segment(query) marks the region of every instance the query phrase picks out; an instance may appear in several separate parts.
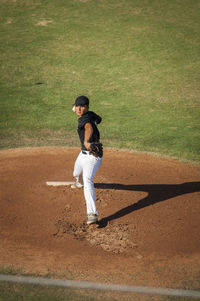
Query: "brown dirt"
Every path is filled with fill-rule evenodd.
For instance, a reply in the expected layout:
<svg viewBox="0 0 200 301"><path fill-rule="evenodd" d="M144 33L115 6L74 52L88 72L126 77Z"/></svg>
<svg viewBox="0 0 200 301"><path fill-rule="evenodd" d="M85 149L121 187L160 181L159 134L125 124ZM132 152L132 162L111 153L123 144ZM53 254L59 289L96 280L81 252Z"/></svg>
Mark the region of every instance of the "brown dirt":
<svg viewBox="0 0 200 301"><path fill-rule="evenodd" d="M0 199L0 265L22 268L24 273L35 273L40 275L51 274L70 279L85 280L137 285L168 287L198 288L200 271L200 221L199 215L200 209L200 166L180 162L176 160L148 154L128 152L105 150L103 163L95 179L97 202L100 220L100 225L86 226L86 211L82 189L72 189L68 186L52 187L46 185L46 181L72 181L73 164L79 152L77 148L28 148L0 151L0 160L1 164L0 175L1 194Z"/></svg>

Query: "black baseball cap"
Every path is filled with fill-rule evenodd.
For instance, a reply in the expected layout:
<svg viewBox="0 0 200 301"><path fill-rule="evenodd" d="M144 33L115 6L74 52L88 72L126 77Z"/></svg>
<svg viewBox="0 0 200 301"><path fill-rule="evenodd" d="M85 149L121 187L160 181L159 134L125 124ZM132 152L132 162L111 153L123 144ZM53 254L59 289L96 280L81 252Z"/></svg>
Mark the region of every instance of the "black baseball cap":
<svg viewBox="0 0 200 301"><path fill-rule="evenodd" d="M85 96L80 96L76 98L75 102L75 106L89 106L89 99Z"/></svg>

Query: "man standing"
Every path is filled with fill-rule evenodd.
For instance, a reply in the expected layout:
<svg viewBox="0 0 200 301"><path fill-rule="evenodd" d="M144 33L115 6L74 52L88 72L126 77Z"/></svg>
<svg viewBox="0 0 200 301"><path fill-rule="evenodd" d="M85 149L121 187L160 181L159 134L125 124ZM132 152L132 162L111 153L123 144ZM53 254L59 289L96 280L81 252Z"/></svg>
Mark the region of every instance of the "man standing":
<svg viewBox="0 0 200 301"><path fill-rule="evenodd" d="M77 130L81 144L81 151L78 156L75 162L74 167L73 175L76 180L75 184L71 185L72 188L79 188L84 187L84 195L85 199L88 218L87 223L88 225L92 224L97 223L98 219L98 212L96 206L96 198L94 186L93 179L102 162L103 154L102 144L100 142L100 134L97 126L101 121L101 117L89 110L89 99L85 96L79 96L76 100L73 109L78 117L78 126ZM81 178L82 176L83 184L81 184Z"/></svg>

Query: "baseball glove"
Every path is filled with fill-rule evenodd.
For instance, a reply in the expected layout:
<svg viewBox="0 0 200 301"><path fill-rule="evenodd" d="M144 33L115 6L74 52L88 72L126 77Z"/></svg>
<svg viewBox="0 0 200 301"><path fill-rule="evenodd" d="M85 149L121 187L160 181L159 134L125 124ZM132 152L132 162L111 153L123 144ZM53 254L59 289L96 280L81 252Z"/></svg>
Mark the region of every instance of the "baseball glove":
<svg viewBox="0 0 200 301"><path fill-rule="evenodd" d="M90 144L90 146L89 153L96 157L100 157L100 159L103 155L103 147L102 143L98 142L94 142Z"/></svg>

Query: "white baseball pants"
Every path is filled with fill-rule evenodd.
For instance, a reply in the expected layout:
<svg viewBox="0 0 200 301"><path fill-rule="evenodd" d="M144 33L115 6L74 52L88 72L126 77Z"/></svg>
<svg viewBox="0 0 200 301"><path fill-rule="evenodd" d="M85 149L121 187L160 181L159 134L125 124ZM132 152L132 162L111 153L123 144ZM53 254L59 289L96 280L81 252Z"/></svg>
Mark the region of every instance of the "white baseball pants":
<svg viewBox="0 0 200 301"><path fill-rule="evenodd" d="M79 178L82 176L84 188L84 196L86 201L86 205L87 213L88 214L92 213L98 215L98 212L96 206L96 196L94 186L93 179L100 166L102 162L102 158L97 158L94 156L89 154L89 151L85 151L86 153L87 154L83 154L81 150L75 162L74 167L73 175L76 179L76 181L79 181Z"/></svg>

